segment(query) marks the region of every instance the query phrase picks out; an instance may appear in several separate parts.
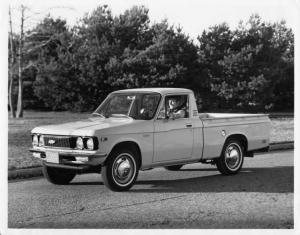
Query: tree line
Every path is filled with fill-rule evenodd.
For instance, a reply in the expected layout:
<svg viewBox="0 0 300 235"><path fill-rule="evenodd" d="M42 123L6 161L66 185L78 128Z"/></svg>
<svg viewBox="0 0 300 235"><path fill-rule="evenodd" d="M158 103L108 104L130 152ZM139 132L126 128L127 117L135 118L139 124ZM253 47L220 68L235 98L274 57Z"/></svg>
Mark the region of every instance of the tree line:
<svg viewBox="0 0 300 235"><path fill-rule="evenodd" d="M156 23L150 23L147 7L141 6L135 6L118 15L114 16L108 6L104 5L96 8L92 13L84 15L75 26L69 28L65 20L52 18L49 14L34 28L25 32L23 50L23 67L22 74L24 86L23 98L25 108L32 109L90 111L97 107L109 92L119 89L142 87L182 87L191 89L195 92L198 105L201 111L269 112L274 111L293 111L294 105L294 37L292 30L286 26L285 21L272 23L265 22L257 15L252 15L247 22L240 22L236 29L232 29L225 23L212 26L199 34L197 40L192 40L190 36L184 33L182 28L170 25L166 19ZM12 104L17 101L19 72L16 70L18 62L16 59L9 68L12 75ZM20 45L20 35L15 35L9 42L9 47L13 47L9 54L10 59Z"/></svg>

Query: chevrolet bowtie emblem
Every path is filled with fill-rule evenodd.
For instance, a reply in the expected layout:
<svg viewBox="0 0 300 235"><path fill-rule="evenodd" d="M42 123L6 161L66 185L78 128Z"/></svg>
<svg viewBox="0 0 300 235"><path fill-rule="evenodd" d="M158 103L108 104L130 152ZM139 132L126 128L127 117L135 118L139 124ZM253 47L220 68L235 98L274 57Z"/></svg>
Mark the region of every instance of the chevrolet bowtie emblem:
<svg viewBox="0 0 300 235"><path fill-rule="evenodd" d="M52 145L53 144L55 143L55 140L52 140L52 139L47 142Z"/></svg>

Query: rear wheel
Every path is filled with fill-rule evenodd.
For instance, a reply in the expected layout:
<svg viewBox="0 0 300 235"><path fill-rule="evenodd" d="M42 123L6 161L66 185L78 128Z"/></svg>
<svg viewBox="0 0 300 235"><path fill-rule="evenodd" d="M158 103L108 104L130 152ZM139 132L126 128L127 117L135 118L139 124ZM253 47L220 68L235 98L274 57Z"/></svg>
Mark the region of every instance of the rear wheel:
<svg viewBox="0 0 300 235"><path fill-rule="evenodd" d="M113 152L106 163L102 168L102 178L105 185L110 189L114 191L125 191L131 188L135 182L137 178L138 174L138 165L139 167L137 155L135 151L124 149L113 151Z"/></svg>
<svg viewBox="0 0 300 235"><path fill-rule="evenodd" d="M50 182L54 184L63 185L70 183L73 180L76 175L76 173L72 171L68 170L61 169L52 167L49 167L44 164L42 169L44 177Z"/></svg>
<svg viewBox="0 0 300 235"><path fill-rule="evenodd" d="M176 171L180 170L183 166L184 165L174 165L170 166L165 166L164 168L170 171Z"/></svg>
<svg viewBox="0 0 300 235"><path fill-rule="evenodd" d="M216 159L216 164L218 169L222 174L226 175L235 174L239 172L242 167L244 158L244 146L237 140L231 139L226 142L222 151L222 156Z"/></svg>

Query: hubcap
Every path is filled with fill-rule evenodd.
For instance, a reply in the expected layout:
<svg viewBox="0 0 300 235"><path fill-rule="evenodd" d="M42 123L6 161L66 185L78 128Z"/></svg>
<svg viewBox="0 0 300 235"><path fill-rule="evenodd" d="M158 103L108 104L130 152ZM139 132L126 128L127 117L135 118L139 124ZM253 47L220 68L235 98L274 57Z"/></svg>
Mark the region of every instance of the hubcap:
<svg viewBox="0 0 300 235"><path fill-rule="evenodd" d="M239 166L241 162L242 153L240 147L236 144L230 144L227 148L225 152L225 162L228 168L230 168L232 170L236 170Z"/></svg>
<svg viewBox="0 0 300 235"><path fill-rule="evenodd" d="M113 164L113 168L112 175L116 183L121 186L125 186L131 183L134 177L135 172L136 170L136 166L134 160L132 156L126 153L127 154L122 154L118 156L115 160Z"/></svg>

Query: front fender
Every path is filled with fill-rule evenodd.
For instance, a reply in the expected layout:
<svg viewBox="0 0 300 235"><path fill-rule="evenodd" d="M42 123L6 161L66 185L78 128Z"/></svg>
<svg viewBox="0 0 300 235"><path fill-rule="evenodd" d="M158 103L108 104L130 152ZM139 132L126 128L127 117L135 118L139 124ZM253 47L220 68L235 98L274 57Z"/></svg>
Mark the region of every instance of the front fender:
<svg viewBox="0 0 300 235"><path fill-rule="evenodd" d="M105 153L109 157L110 153L112 152L113 148L119 144L126 142L131 142L136 144L140 150L142 166L151 164L153 161L153 133L137 133L129 135L125 136L121 135L123 136L112 135L107 137L107 141L103 142L100 142L100 149L102 148L101 152Z"/></svg>

